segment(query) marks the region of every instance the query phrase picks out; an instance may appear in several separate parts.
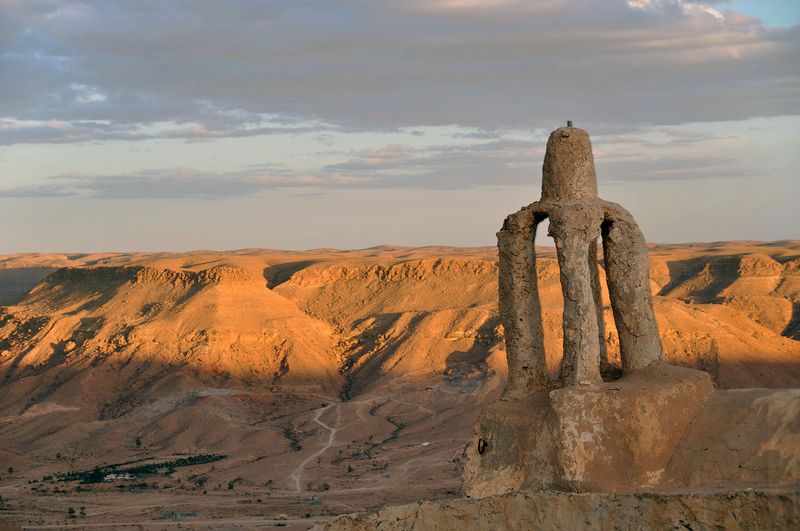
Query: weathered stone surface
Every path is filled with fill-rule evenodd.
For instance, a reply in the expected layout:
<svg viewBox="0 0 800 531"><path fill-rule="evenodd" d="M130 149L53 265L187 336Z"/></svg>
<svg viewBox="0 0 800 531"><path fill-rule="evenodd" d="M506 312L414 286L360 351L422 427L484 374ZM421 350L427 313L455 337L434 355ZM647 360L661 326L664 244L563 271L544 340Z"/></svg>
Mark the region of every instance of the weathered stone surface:
<svg viewBox="0 0 800 531"><path fill-rule="evenodd" d="M565 493L561 492L521 492L475 500L430 501L385 508L369 513L339 517L316 529L331 531L411 531L446 530L459 531L512 530L516 531L593 529L602 530L651 530L676 529L708 530L731 529L762 529L785 530L800 528L799 491L795 488L756 490L752 489L690 494L683 493L667 494L646 493L634 494Z"/></svg>
<svg viewBox="0 0 800 531"><path fill-rule="evenodd" d="M633 492L642 490L699 489L800 483L800 390L747 390L715 391L707 373L659 363L597 387L576 386L539 392L514 400L502 400L488 405L479 419L474 440L467 450L463 479L466 496L481 497L528 489L554 489L570 491ZM478 437L488 442L482 455L475 450Z"/></svg>
<svg viewBox="0 0 800 531"><path fill-rule="evenodd" d="M587 248L599 236L602 211L597 204L582 204L564 203L550 208L550 234L555 240L560 271L561 286L564 299L563 326L563 338L564 352L561 367L560 377L563 385L588 384L597 384L601 382L600 371L600 349L598 313L595 301L595 291L592 285L592 271L587 259Z"/></svg>
<svg viewBox="0 0 800 531"><path fill-rule="evenodd" d="M664 483L668 486L702 488L732 485L756 485L800 482L800 389L773 390L757 389L738 389L718 392L711 396L702 410L693 420L677 448L665 472Z"/></svg>
<svg viewBox="0 0 800 531"><path fill-rule="evenodd" d="M583 200L597 199L597 184L591 142L587 131L572 127L561 127L552 132L548 140L543 166L542 195L542 201Z"/></svg>
<svg viewBox="0 0 800 531"><path fill-rule="evenodd" d="M561 385L599 385L602 374L614 373L605 353L605 336L597 258L597 238L602 232L610 299L619 334L622 369L628 371L646 367L664 358L652 306L647 255L643 237L632 216L618 205L598 199L596 178L590 139L585 131L571 127L561 127L550 135L544 160L541 200L507 217L498 237L500 264L499 298L501 315L506 333L509 380L506 397L514 397L547 385L540 304L536 287L534 239L537 225L549 216L549 232L556 244L564 302L563 323L563 356L560 374Z"/></svg>
<svg viewBox="0 0 800 531"><path fill-rule="evenodd" d="M556 455L560 466L562 485L573 491L632 492L660 485L663 474L692 419L697 415L714 389L710 377L704 372L667 365L649 367L598 387L569 387L552 391L550 397L556 444Z"/></svg>
<svg viewBox="0 0 800 531"><path fill-rule="evenodd" d="M536 258L534 250L537 208L533 205L507 217L502 231L498 233L499 265L499 292L502 299L510 303L500 306L501 320L504 326L509 376L505 394L509 396L518 396L547 385L549 381L545 359L540 301L538 295L536 273Z"/></svg>
<svg viewBox="0 0 800 531"><path fill-rule="evenodd" d="M625 209L613 203L603 201L604 209L603 236L604 262L614 318L620 342L620 350L623 370L628 371L645 367L663 359L663 351L654 314L650 287L649 268L644 238L633 218Z"/></svg>
<svg viewBox="0 0 800 531"><path fill-rule="evenodd" d="M663 475L691 422L714 391L710 378L705 372L667 365L659 365L629 374L618 380L597 386L572 386L550 391L541 391L516 400L503 400L491 404L483 411L476 427L475 439L468 449L463 477L465 494L474 498L526 489L555 489L573 491L606 491L629 492L661 485ZM477 440L486 440L485 452L478 454Z"/></svg>
<svg viewBox="0 0 800 531"><path fill-rule="evenodd" d="M467 457L463 472L464 490L468 496L481 497L520 490L533 484L552 487L560 482L555 433L552 425L549 390L542 390L524 397L493 402L482 411L477 424L475 437L466 451ZM486 443L482 454L478 453L478 442L481 438Z"/></svg>

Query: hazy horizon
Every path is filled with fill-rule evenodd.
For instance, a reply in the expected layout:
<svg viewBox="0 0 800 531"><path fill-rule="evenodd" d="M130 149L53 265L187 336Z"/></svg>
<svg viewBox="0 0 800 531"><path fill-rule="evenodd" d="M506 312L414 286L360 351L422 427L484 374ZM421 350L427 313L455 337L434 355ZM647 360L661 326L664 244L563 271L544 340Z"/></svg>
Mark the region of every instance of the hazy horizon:
<svg viewBox="0 0 800 531"><path fill-rule="evenodd" d="M601 197L620 203L633 213L650 243L800 239L800 177L800 4L793 1L604 0L599 2L500 0L402 0L397 2L247 1L178 4L0 0L0 254L24 252L150 252L260 248L295 250L321 248L360 249L381 245L492 246L504 216L539 198L542 158L548 132L570 120L592 135Z"/></svg>
<svg viewBox="0 0 800 531"><path fill-rule="evenodd" d="M307 253L330 251L348 253L356 253L384 248L388 250L394 249L424 250L437 248L463 250L470 249L481 250L496 249L496 244L478 245L456 245L444 244L410 245L385 243L368 246L348 248L340 247L281 248L269 247L215 248L157 249L101 249L82 251L55 249L40 251L27 251L0 253L0 256L62 254L76 257L81 256L110 254L121 255L187 255L207 253L216 253L227 254L268 252ZM773 240L726 240L704 241L670 242L646 242L646 247L673 247L677 248L698 246L735 245L742 244L769 245L800 243L800 238L788 238ZM555 246L551 237L547 237L545 242L536 241L535 247L551 249L555 252ZM547 236L540 232L538 237L543 238ZM601 243L598 241L598 247L602 253Z"/></svg>

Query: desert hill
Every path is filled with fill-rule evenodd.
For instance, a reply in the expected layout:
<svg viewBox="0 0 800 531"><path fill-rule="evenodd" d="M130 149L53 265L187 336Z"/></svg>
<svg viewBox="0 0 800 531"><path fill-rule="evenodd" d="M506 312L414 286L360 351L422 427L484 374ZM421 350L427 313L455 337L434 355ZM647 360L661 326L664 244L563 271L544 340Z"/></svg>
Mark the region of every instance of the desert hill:
<svg viewBox="0 0 800 531"><path fill-rule="evenodd" d="M356 391L377 384L378 377L479 370L478 364L502 373L502 343L496 308L496 259L494 249L404 248L384 246L361 251L330 251L288 252L249 250L230 253L57 255L23 255L1 258L4 303L18 302L4 311L3 340L19 348L10 364L7 355L0 363L11 369L6 379L25 370L63 367L85 358L96 366L114 362L122 353L136 352L135 358L239 379L311 381L337 387L340 370ZM740 243L652 247L651 275L660 327L670 361L710 370L718 385L725 387L783 387L800 377L795 366L800 325L800 253L796 242ZM538 273L548 331L547 341L555 371L559 355L561 298L557 265L549 248L543 248ZM617 343L613 322L607 307L608 346L613 357ZM20 297L19 293L26 287L33 291Z"/></svg>
<svg viewBox="0 0 800 531"><path fill-rule="evenodd" d="M37 284L18 306L8 307L3 316L3 346L6 383L37 381L36 392L24 391L26 403L21 410L39 402L39 393L66 406L97 406L100 399L106 400L98 412L101 417L125 414L174 371L192 378L222 376L243 381L310 383L332 390L338 388L337 354L330 326L301 312L289 301L253 281L245 270L232 266L216 266L198 271L177 271L146 266L93 266L82 268L67 267L56 271ZM3 408L20 407L16 401L3 400ZM117 387L107 389L112 380ZM91 389L91 394L75 391Z"/></svg>
<svg viewBox="0 0 800 531"><path fill-rule="evenodd" d="M318 250L292 252L252 249L229 252L57 254L25 254L0 257L0 337L0 472L0 491L12 521L27 522L25 514L50 514L54 522L85 497L78 488L94 488L96 505L88 508L91 517L107 522L153 518L164 512L165 495L174 506L220 518L245 517L265 522L284 512L298 529L327 516L384 504L457 495L460 456L482 404L503 389L506 368L497 308L497 260L495 248L411 248L382 246L358 251ZM667 358L669 362L708 371L718 388L800 387L800 241L650 245L652 291ZM26 482L61 473L115 463L224 453L225 460L171 470L142 492L106 482L94 487ZM556 372L561 342L561 292L553 248L542 247L537 267L551 371ZM609 307L605 307L607 343L612 360L618 356L618 343ZM323 498L321 505L297 503L313 493Z"/></svg>

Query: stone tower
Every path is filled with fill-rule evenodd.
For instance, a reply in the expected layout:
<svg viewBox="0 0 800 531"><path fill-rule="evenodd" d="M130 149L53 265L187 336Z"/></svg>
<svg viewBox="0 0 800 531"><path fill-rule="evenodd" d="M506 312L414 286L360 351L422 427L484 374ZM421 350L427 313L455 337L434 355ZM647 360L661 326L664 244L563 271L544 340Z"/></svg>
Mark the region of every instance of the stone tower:
<svg viewBox="0 0 800 531"><path fill-rule="evenodd" d="M739 450L741 431L734 425L729 439L718 438L708 426L734 423L729 420L717 421L724 401L731 408L724 419L750 418L748 411L768 411L764 406L742 406L726 392L716 394L710 376L704 372L665 363L653 309L644 239L632 216L619 205L599 199L590 140L586 132L568 125L550 134L544 161L541 199L509 216L498 234L500 258L499 283L501 317L505 330L509 377L505 395L483 407L476 424L473 442L467 447L462 475L465 496L479 498L517 491L630 492L680 488L702 483L715 473L724 483L735 477L752 482L755 459L763 459L758 469L767 483L778 477L796 479L797 452L786 452L787 460L781 462L773 449L774 428L765 429L758 451ZM537 287L534 239L538 223L549 218L550 235L555 239L564 304L564 353L560 373L561 386L552 384L546 369L541 310ZM601 381L602 365L608 363L605 352L597 245L601 237L610 302L619 336L623 376L612 382ZM787 449L794 440L796 429L785 426ZM540 517L541 505L530 513ZM717 455L717 461L706 461L709 455Z"/></svg>
<svg viewBox="0 0 800 531"><path fill-rule="evenodd" d="M597 238L602 237L605 270L612 309L619 337L623 371L639 369L664 359L652 306L647 256L643 236L631 214L617 204L599 199L591 144L588 133L570 126L557 129L550 135L544 160L541 199L507 217L498 236L500 269L499 284L500 315L504 326L509 375L506 396L518 396L550 385L545 359L541 310L536 277L535 235L538 224L549 217L549 234L555 239L564 303L563 326L563 356L560 373L562 386L601 383L601 367L608 366L604 340L600 282L597 255Z"/></svg>

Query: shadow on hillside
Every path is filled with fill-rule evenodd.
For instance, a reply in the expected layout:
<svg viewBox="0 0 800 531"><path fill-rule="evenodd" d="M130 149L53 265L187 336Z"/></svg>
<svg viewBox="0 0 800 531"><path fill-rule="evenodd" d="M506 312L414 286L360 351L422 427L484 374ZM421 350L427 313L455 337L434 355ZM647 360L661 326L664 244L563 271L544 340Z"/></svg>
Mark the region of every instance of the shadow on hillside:
<svg viewBox="0 0 800 531"><path fill-rule="evenodd" d="M668 297L675 291L697 277L708 265L712 279L710 284L700 287L687 293L683 298L691 298L694 302L705 303L715 302L721 292L736 281L739 277L738 270L742 255L719 256L703 256L686 260L678 260L666 262L670 275L670 280L656 295Z"/></svg>
<svg viewBox="0 0 800 531"><path fill-rule="evenodd" d="M782 335L791 339L800 341L800 302L793 302L792 315L790 321L782 332Z"/></svg>
<svg viewBox="0 0 800 531"><path fill-rule="evenodd" d="M354 339L359 346L353 350L341 370L345 377L345 381L340 394L341 400L349 400L366 389L371 378L381 374L384 365L392 356L402 344L406 335L413 332L424 318L430 314L426 312L419 312L411 318L403 333L387 341L384 335L404 313L401 312L374 315L357 320L353 325L354 330L358 328L368 319L374 319L373 323Z"/></svg>
<svg viewBox="0 0 800 531"><path fill-rule="evenodd" d="M289 280L294 273L319 262L318 260L301 260L303 261L288 262L266 267L263 271L263 276L267 284L267 288L272 289Z"/></svg>
<svg viewBox="0 0 800 531"><path fill-rule="evenodd" d="M36 285L50 274L60 268L53 267L31 267L25 268L0 269L0 306L5 305L13 305L23 297Z"/></svg>
<svg viewBox="0 0 800 531"><path fill-rule="evenodd" d="M443 374L447 383L471 389L479 385L493 374L486 360L491 350L502 338L495 331L500 323L500 318L497 314L484 321L477 331L471 347L465 351L455 351L449 354L446 359Z"/></svg>
<svg viewBox="0 0 800 531"><path fill-rule="evenodd" d="M96 410L95 420L107 420L123 417L163 397L183 393L192 388L214 391L226 389L264 394L296 395L298 399L305 396L334 398L339 386L327 386L331 383L323 377L291 374L284 381L276 382L272 372L233 373L208 366L197 360L174 363L166 363L149 358L136 359L136 355L110 356L98 354L77 359L65 355L63 343L51 344L53 353L48 362L34 366L0 367L0 415L22 415L38 404L50 401L61 404L87 406Z"/></svg>

